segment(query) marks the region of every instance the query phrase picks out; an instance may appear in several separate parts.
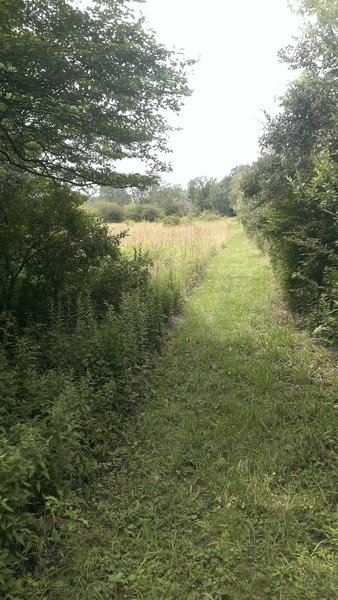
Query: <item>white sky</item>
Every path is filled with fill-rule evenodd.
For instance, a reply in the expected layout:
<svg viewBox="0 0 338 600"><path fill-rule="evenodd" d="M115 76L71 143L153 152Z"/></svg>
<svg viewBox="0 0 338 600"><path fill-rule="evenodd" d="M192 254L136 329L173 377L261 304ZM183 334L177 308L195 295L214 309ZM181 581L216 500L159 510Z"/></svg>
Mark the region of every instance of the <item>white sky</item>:
<svg viewBox="0 0 338 600"><path fill-rule="evenodd" d="M182 49L188 58L200 58L189 81L194 94L187 99L178 119L173 122L183 129L171 135L170 144L173 154L168 155L173 168L173 173L162 175L165 181L185 185L189 179L203 175L222 179L235 165L253 162L259 153L258 140L262 130L263 110L276 111L276 98L283 94L294 74L278 61L277 51L292 40L292 36L297 34L299 19L288 9L287 0L149 0L141 7L150 27L156 31L158 40L170 48Z"/></svg>

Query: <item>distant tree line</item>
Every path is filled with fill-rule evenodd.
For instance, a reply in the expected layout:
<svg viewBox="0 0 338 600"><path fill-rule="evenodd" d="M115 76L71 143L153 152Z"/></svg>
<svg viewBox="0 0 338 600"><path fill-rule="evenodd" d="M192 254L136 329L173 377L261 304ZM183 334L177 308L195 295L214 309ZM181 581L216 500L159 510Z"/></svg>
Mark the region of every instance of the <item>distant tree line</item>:
<svg viewBox="0 0 338 600"><path fill-rule="evenodd" d="M178 185L159 183L150 187L146 190L132 189L120 189L108 187L101 187L98 196L90 198L89 203L97 214L106 222L120 222L124 220L143 221L152 221L161 220L166 217L173 216L181 217L187 215L197 216L210 214L216 216L234 216L234 211L231 199L232 182L236 174L243 167L235 167L230 174L219 181L215 178L210 178L202 176L192 179L185 189Z"/></svg>

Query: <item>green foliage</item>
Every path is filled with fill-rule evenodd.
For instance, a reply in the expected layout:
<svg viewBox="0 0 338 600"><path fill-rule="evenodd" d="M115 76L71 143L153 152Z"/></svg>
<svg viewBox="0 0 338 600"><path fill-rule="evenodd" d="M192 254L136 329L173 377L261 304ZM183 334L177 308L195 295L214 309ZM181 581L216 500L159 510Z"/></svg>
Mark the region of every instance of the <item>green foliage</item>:
<svg viewBox="0 0 338 600"><path fill-rule="evenodd" d="M211 188L210 194L211 200L211 209L215 212L222 216L233 216L234 214L230 201L230 194L232 178L232 173L229 175L223 178L220 182L216 182Z"/></svg>
<svg viewBox="0 0 338 600"><path fill-rule="evenodd" d="M5 173L0 178L0 209L2 217L0 223L0 311L14 312L19 319L26 322L28 318L43 321L50 309L51 302L68 301L75 297L87 285L88 277L93 277L103 259L110 256L117 260L119 254L117 237L109 237L105 228L97 224L93 216L80 208L84 199L77 193L64 186L57 185L47 180L18 175L14 172Z"/></svg>
<svg viewBox="0 0 338 600"><path fill-rule="evenodd" d="M108 186L100 186L100 189L98 201L102 200L115 203L121 206L125 206L126 204L130 203L131 199L131 193L126 189L113 188Z"/></svg>
<svg viewBox="0 0 338 600"><path fill-rule="evenodd" d="M215 179L209 179L203 176L201 176L189 181L188 186L188 198L193 208L194 212L198 213L207 210L211 210L211 204L210 193L212 185L215 183Z"/></svg>
<svg viewBox="0 0 338 600"><path fill-rule="evenodd" d="M114 202L102 200L98 200L93 204L92 208L94 213L96 214L106 222L122 222L124 219L124 211L122 206Z"/></svg>
<svg viewBox="0 0 338 600"><path fill-rule="evenodd" d="M216 214L210 210L204 210L198 215L198 219L202 221L210 221L217 220L219 217L220 216Z"/></svg>
<svg viewBox="0 0 338 600"><path fill-rule="evenodd" d="M196 214L206 211L212 211L223 216L233 216L233 210L230 203L230 195L231 175L225 177L219 182L214 178L198 177L192 180L188 184L188 198L191 203L193 210Z"/></svg>
<svg viewBox="0 0 338 600"><path fill-rule="evenodd" d="M47 597L53 600L75 599L219 600L334 600L337 587L336 549L337 531L337 500L336 371L333 353L314 344L309 335L296 329L281 300L279 287L272 275L268 260L243 235L236 223L232 222L227 248L215 258L203 283L191 297L184 311L185 318L171 335L170 343L148 376L144 389L145 401L136 418L122 424L124 442L116 450L106 473L90 485L77 520L61 541L62 551L56 556L52 547L39 572L39 580L24 600Z"/></svg>
<svg viewBox="0 0 338 600"><path fill-rule="evenodd" d="M154 222L163 218L164 215L163 210L158 207L154 206L150 204L144 204L140 207L142 208L141 214L142 216L141 220L149 221L150 222Z"/></svg>
<svg viewBox="0 0 338 600"><path fill-rule="evenodd" d="M164 225L170 225L168 226L179 225L181 222L181 220L179 216L174 214L164 217L163 221Z"/></svg>
<svg viewBox="0 0 338 600"><path fill-rule="evenodd" d="M19 168L27 172L81 185L92 182L115 187L144 186L154 181L154 177L115 172L116 162L124 158L137 158L143 160L150 170L162 170L164 166L155 155L166 148L166 134L170 128L164 115L167 110L179 112L184 97L190 94L187 84L186 69L190 62L157 43L153 33L147 30L132 0L94 0L88 7L80 8L70 0L49 0L47 11L45 3L40 0L19 0L12 2L1 0L0 47L1 51L0 74L2 89L0 100L0 161Z"/></svg>
<svg viewBox="0 0 338 600"><path fill-rule="evenodd" d="M33 570L37 559L45 550L45 544L58 543L64 524L75 518L71 500L67 500L75 489L94 477L119 440L120 420L140 398L140 390L153 353L159 346L164 327L171 315L179 310L183 292L175 279L169 277L156 283L150 280L148 256L139 251L130 256L121 252L118 236L109 236L107 229L82 208L83 197L65 187L49 181L15 175L2 176L0 197L1 221L0 271L2 298L0 310L0 391L2 399L0 410L0 515L3 534L0 539L0 596L17 599L23 593L28 571ZM59 507L63 516L48 516L51 505ZM149 209L150 218L160 210L156 207L141 206L145 213Z"/></svg>
<svg viewBox="0 0 338 600"><path fill-rule="evenodd" d="M164 215L163 211L158 207L154 205L150 204L130 204L125 206L125 218L128 220L132 220L136 222L145 221L153 222L162 219Z"/></svg>
<svg viewBox="0 0 338 600"><path fill-rule="evenodd" d="M267 245L273 261L292 307L305 316L317 334L333 342L337 342L337 282L338 256L337 247L338 233L337 170L335 144L337 133L336 110L337 101L336 66L335 61L337 42L332 24L333 2L322 2L304 2L305 12L309 10L312 17L306 24L300 41L293 47L286 48L280 55L294 68L303 68L303 73L290 87L281 101L281 111L275 118L268 118L262 142L264 154L250 169L243 173L235 194L236 209L249 231L253 232L263 244Z"/></svg>
<svg viewBox="0 0 338 600"><path fill-rule="evenodd" d="M186 210L186 193L179 185L170 185L161 183L151 187L146 191L133 191L132 194L135 202L141 204L152 204L163 210L166 216L175 215L182 216Z"/></svg>

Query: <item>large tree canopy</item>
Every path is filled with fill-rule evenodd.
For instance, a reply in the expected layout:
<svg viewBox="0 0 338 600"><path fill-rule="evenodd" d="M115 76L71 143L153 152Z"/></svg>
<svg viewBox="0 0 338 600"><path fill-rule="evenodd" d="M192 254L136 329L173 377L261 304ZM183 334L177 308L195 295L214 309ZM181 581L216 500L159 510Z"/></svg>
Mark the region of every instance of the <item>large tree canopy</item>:
<svg viewBox="0 0 338 600"><path fill-rule="evenodd" d="M144 185L151 180L150 173L164 168L157 155L166 149L165 135L169 128L165 115L166 110L179 112L183 98L189 94L186 78L186 67L191 63L157 43L152 32L147 31L135 5L136 0L92 0L89 8L80 9L68 0L0 0L0 162L8 163L33 174L48 176L64 182L83 185L90 182L117 187ZM116 161L127 158L143 159L149 176L127 175L116 171Z"/></svg>

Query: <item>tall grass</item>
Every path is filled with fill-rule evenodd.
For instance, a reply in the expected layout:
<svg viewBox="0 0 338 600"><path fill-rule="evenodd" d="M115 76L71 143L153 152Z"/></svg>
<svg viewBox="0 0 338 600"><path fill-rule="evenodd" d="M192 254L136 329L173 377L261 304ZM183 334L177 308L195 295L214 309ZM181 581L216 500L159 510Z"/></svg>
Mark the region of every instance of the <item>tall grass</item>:
<svg viewBox="0 0 338 600"><path fill-rule="evenodd" d="M152 260L151 271L154 285L165 286L170 282L176 289L177 293L183 297L196 283L200 278L211 257L220 249L226 245L228 233L228 219L220 219L210 222L194 222L171 226L160 223L153 223L145 222L129 224L110 224L110 231L115 234L127 230L128 234L123 240L122 245L128 253L141 247L148 252Z"/></svg>
<svg viewBox="0 0 338 600"><path fill-rule="evenodd" d="M146 401L136 420L123 423L124 443L112 457L113 468L90 488L81 517L64 540L63 554L52 558L44 573L41 589L26 598L32 600L241 600L335 600L338 587L335 551L337 545L336 424L336 373L331 354L315 345L307 334L295 329L292 319L285 309L266 257L260 255L236 227L231 226L229 247L213 260L203 284L193 293L185 310L185 319L155 367L145 392Z"/></svg>
<svg viewBox="0 0 338 600"><path fill-rule="evenodd" d="M89 270L75 299L52 304L48 321L19 330L14 318L0 318L0 391L3 395L0 410L0 521L3 534L0 538L0 597L9 600L28 598L27 586L35 590L35 573L41 569L44 556L55 558L61 541L78 522L78 510L84 501L83 494L87 483L99 478L117 446L124 444L121 436L122 424L139 403L164 332L173 315L178 314L187 291L199 278L209 259L226 242L227 222L223 220L216 223L202 223L171 227L148 223L132 226L121 253L115 241L109 255L104 254L96 267Z"/></svg>

